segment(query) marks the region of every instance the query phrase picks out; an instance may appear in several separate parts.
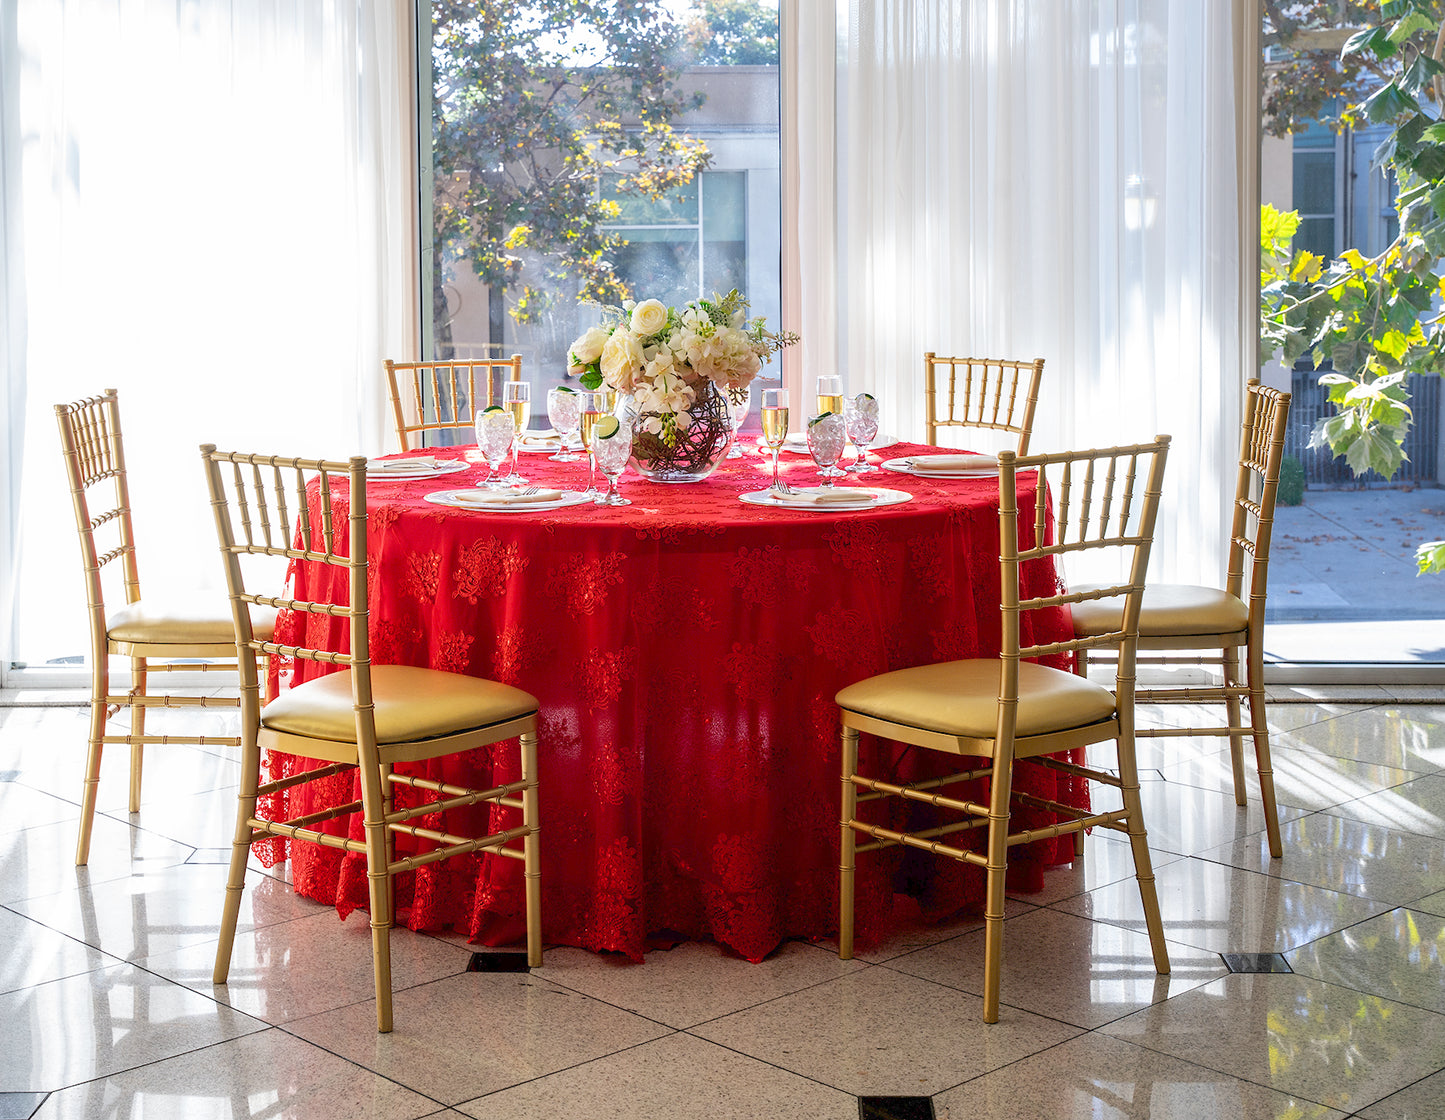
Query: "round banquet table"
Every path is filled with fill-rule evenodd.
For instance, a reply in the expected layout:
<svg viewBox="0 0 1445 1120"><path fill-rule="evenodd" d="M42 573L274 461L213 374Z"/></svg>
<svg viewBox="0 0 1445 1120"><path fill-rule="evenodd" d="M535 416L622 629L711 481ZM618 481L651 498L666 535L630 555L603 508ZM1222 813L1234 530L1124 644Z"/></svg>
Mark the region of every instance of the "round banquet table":
<svg viewBox="0 0 1445 1120"><path fill-rule="evenodd" d="M876 673L937 661L996 654L1000 644L997 478L939 479L879 470L865 482L911 492L907 503L872 509L791 510L743 504L738 494L767 486L771 465L750 447L703 483L670 486L623 475L629 506L487 511L432 505L427 493L476 485L486 467L440 478L369 482L370 637L372 662L414 665L496 679L538 697L544 940L641 958L648 945L709 938L760 961L785 938L836 935L839 789L837 690ZM523 934L521 862L468 856L427 865L397 884L398 920L417 930L455 927L480 944L509 944ZM982 907L982 874L970 866L895 848L861 857L856 888L858 940L875 943L900 924ZM275 839L257 845L266 864L290 857L297 891L348 912L368 903L363 857ZM484 788L518 777L515 740L430 765L432 775ZM947 771L945 756L863 736L862 758L914 777ZM1012 850L1009 882L1017 889L1038 889L1044 867L1073 858L1070 836ZM1083 782L1021 762L1015 787L1083 807L1089 795ZM272 812L304 812L355 797L344 777L286 791ZM584 487L587 466L524 453L520 469L535 484L576 489ZM289 574L296 598L336 601L344 570L300 563ZM1023 640L1051 641L1072 635L1067 613L1025 613ZM277 640L311 644L334 619L282 613ZM1053 591L1057 577L1049 564L1035 561L1023 571L1023 597ZM811 459L784 453L783 476L799 486L816 482ZM266 763L276 778L316 764L276 753ZM307 662L279 669L297 682L326 669ZM337 480L333 517L346 518L344 480ZM872 461L931 449L899 443ZM516 811L490 808L493 826L508 827ZM1033 480L1018 482L1021 509L1033 501ZM476 458L475 448L442 449L437 457ZM1032 525L1024 523L1021 547L1032 544Z"/></svg>

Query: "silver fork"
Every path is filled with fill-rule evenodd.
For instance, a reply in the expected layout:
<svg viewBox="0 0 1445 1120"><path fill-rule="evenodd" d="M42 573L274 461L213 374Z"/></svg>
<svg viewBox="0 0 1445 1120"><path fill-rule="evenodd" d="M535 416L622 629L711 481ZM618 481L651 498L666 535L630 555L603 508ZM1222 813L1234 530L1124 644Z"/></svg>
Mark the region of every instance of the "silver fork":
<svg viewBox="0 0 1445 1120"><path fill-rule="evenodd" d="M519 496L529 496L534 495L539 492L540 487L536 485L529 485L518 492Z"/></svg>

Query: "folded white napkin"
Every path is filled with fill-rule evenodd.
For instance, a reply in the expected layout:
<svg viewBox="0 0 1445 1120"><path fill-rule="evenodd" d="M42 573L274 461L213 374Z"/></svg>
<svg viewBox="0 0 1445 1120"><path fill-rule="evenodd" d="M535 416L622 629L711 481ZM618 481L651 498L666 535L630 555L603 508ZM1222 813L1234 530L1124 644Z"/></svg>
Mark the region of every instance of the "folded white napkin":
<svg viewBox="0 0 1445 1120"><path fill-rule="evenodd" d="M486 506L544 503L559 500L564 492L554 489L539 489L534 494L515 490L478 490L458 491L453 494L454 500L466 504Z"/></svg>
<svg viewBox="0 0 1445 1120"><path fill-rule="evenodd" d="M525 444L540 444L557 442L558 436L554 430L544 430L530 431L523 434L521 442Z"/></svg>
<svg viewBox="0 0 1445 1120"><path fill-rule="evenodd" d="M434 456L416 456L407 458L389 459L368 459L367 466L368 473L412 473L420 471L431 471L437 469L438 463Z"/></svg>
<svg viewBox="0 0 1445 1120"><path fill-rule="evenodd" d="M911 469L915 471L943 471L954 472L966 470L976 470L997 469L998 461L995 456L983 454L963 454L961 455L936 455L911 457L910 462Z"/></svg>
<svg viewBox="0 0 1445 1120"><path fill-rule="evenodd" d="M817 489L811 493L809 500L816 504L848 504L869 502L875 499L876 495L872 490L860 488L830 488Z"/></svg>

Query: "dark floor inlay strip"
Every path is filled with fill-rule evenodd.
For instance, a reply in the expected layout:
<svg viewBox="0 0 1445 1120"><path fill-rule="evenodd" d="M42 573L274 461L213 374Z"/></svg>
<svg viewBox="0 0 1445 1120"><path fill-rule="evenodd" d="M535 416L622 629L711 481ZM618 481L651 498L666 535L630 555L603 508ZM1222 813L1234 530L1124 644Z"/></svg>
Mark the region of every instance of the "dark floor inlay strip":
<svg viewBox="0 0 1445 1120"><path fill-rule="evenodd" d="M473 952L466 970L470 972L529 972L526 952Z"/></svg>
<svg viewBox="0 0 1445 1120"><path fill-rule="evenodd" d="M931 1098L926 1096L865 1096L859 1098L859 1120L934 1120L934 1113Z"/></svg>
<svg viewBox="0 0 1445 1120"><path fill-rule="evenodd" d="M1221 955L1228 969L1233 973L1292 973L1292 970L1282 954L1266 953L1222 953Z"/></svg>

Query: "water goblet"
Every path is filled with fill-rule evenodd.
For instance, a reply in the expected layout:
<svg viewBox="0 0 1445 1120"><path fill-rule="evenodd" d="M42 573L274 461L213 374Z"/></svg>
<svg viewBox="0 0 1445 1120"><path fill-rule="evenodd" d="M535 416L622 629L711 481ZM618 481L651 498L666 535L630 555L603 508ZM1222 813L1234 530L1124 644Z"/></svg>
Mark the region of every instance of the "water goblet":
<svg viewBox="0 0 1445 1120"><path fill-rule="evenodd" d="M761 415L764 442L772 454L772 483L769 490L773 493L785 493L787 488L779 481L779 454L786 438L789 422L789 391L785 388L763 389Z"/></svg>
<svg viewBox="0 0 1445 1120"><path fill-rule="evenodd" d="M502 406L511 414L515 424L516 438L513 443L511 469L506 479L507 484L515 486L525 483L526 479L521 476L518 470L518 452L521 439L527 430L530 419L530 384L523 381L509 381L503 384Z"/></svg>
<svg viewBox="0 0 1445 1120"><path fill-rule="evenodd" d="M596 457L594 453L594 429L603 416L608 414L604 406L604 393L593 391L579 393L580 400L579 427L580 435L589 468L588 487L581 493L589 495L597 495L595 483Z"/></svg>
<svg viewBox="0 0 1445 1120"><path fill-rule="evenodd" d="M632 437L632 426L625 417L609 416L603 419L593 431L593 446L598 465L608 480L608 489L606 494L595 499L597 504L614 506L631 505L630 500L621 497L618 488L618 481L625 468L631 453Z"/></svg>
<svg viewBox="0 0 1445 1120"><path fill-rule="evenodd" d="M512 414L496 406L478 411L475 415L475 425L478 447L489 468L487 477L482 484L482 488L495 490L508 488L508 481L497 478L497 471L506 460L515 443L515 424Z"/></svg>
<svg viewBox="0 0 1445 1120"><path fill-rule="evenodd" d="M559 450L548 458L553 461L564 462L576 461L578 457L571 449L574 441L578 439L580 427L581 399L579 394L568 386L555 386L549 390L547 400L549 422L559 435Z"/></svg>
<svg viewBox="0 0 1445 1120"><path fill-rule="evenodd" d="M848 436L857 451L857 458L851 469L858 475L879 469L867 462L866 455L867 446L878 433L878 402L871 394L863 393L846 401L844 413Z"/></svg>
<svg viewBox="0 0 1445 1120"><path fill-rule="evenodd" d="M731 406L732 420L733 443L726 457L730 459L740 458L745 455L738 439L738 434L749 412L750 404L750 384L739 388L727 390L727 396Z"/></svg>
<svg viewBox="0 0 1445 1120"><path fill-rule="evenodd" d="M807 440L809 451L816 465L820 468L819 473L824 487L834 486L833 478L846 473L836 469L836 464L843 454L847 439L846 423L842 414L830 413L810 419L807 431Z"/></svg>

